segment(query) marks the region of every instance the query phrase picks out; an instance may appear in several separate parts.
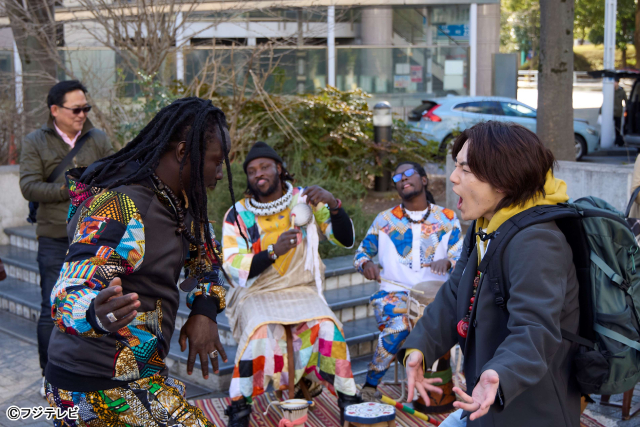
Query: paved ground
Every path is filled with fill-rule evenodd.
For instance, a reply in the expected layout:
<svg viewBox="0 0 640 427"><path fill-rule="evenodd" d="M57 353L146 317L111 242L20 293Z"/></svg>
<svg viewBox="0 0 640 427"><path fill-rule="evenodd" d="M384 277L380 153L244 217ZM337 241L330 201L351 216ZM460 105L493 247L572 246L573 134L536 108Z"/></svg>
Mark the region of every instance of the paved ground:
<svg viewBox="0 0 640 427"><path fill-rule="evenodd" d="M38 427L51 426L52 422L42 418L38 420L27 420L11 421L7 419L6 411L9 406L28 407L48 406L47 401L40 397L39 390L42 379L39 364L37 349L34 336L28 342L0 331L0 426L6 427L29 426Z"/></svg>
<svg viewBox="0 0 640 427"><path fill-rule="evenodd" d="M48 406L46 401L39 396L39 389L41 378L38 362L37 348L35 344L35 338L19 339L12 335L0 331L0 427L14 427L23 426L38 427L51 426L52 422L41 419L37 420L29 420L11 421L7 419L6 411L9 406L29 407ZM596 419L607 427L640 427L640 413L627 421L620 421L620 409L606 407L596 404L591 404L587 409L589 415ZM633 403L640 403L640 387L635 388ZM620 402L623 395L618 395L611 398L611 402ZM365 378L356 378L359 383L363 382ZM387 379L392 379L391 369Z"/></svg>

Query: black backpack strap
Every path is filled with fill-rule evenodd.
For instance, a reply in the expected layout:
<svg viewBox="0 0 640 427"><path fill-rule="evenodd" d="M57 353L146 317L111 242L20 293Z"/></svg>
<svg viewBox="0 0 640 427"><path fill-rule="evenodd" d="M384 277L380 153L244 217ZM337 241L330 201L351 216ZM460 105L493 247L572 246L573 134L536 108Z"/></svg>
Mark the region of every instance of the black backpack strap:
<svg viewBox="0 0 640 427"><path fill-rule="evenodd" d="M625 218L628 218L632 207L637 197L640 192L640 186L633 191L633 192L626 209L625 212Z"/></svg>
<svg viewBox="0 0 640 427"><path fill-rule="evenodd" d="M65 171L67 167L80 150L92 132L90 130L77 140L72 149L62 160L56 167L49 176L46 181L47 183L51 183L55 181L59 175Z"/></svg>
<svg viewBox="0 0 640 427"><path fill-rule="evenodd" d="M578 335L572 333L564 329L561 329L561 333L563 338L570 341L577 343L584 346L588 348L595 349L595 343L589 340Z"/></svg>

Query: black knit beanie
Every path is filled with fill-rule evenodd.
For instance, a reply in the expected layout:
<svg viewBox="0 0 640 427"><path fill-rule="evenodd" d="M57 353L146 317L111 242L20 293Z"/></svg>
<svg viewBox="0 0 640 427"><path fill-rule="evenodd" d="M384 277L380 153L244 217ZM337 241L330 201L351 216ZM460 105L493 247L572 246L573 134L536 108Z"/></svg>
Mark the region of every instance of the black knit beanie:
<svg viewBox="0 0 640 427"><path fill-rule="evenodd" d="M246 174L248 164L253 160L259 158L268 158L272 159L281 164L284 163L282 159L276 152L274 149L264 142L258 140L253 146L250 150L243 164L243 168Z"/></svg>

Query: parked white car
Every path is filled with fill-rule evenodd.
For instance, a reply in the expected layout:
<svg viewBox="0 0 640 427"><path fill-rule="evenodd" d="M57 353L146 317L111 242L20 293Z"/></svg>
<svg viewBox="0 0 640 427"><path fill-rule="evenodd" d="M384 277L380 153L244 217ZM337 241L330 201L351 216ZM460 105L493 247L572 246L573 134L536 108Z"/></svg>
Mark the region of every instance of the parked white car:
<svg viewBox="0 0 640 427"><path fill-rule="evenodd" d="M513 122L526 127L536 133L536 110L514 99L501 97L472 97L449 96L441 98L424 99L423 104L412 110L408 117L408 121L415 129L423 134L426 140L436 140L440 145L441 151L445 151L449 143L453 140L454 132L463 130L483 121L493 120ZM587 121L582 119L574 119L573 125L577 160L589 153L599 150L599 131L595 127L589 126Z"/></svg>

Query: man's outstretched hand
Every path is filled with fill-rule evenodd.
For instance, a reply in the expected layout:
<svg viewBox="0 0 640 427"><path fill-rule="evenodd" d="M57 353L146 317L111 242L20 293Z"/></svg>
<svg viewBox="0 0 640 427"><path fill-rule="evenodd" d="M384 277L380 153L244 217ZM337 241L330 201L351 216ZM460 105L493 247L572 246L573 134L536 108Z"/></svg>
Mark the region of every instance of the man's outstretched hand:
<svg viewBox="0 0 640 427"><path fill-rule="evenodd" d="M464 402L457 401L453 403L454 407L462 409L471 413L470 420L475 420L487 414L490 407L495 401L499 385L499 375L495 370L489 369L482 373L477 383L472 392L472 396L470 396L457 387L453 387L453 391L462 398Z"/></svg>
<svg viewBox="0 0 640 427"><path fill-rule="evenodd" d="M181 329L179 340L182 353L187 349L187 340L189 343L189 352L187 362L187 374L191 376L197 355L199 354L203 378L208 379L209 373L209 358L211 361L213 372L217 374L219 371L219 359L221 358L223 362L227 362L227 356L219 338L217 324L207 316L201 315L192 315L187 321ZM219 353L218 357L210 358L209 354L217 349Z"/></svg>
<svg viewBox="0 0 640 427"><path fill-rule="evenodd" d="M423 354L419 351L414 351L408 356L406 364L406 375L408 383L408 394L407 401L412 403L414 396L414 389L417 389L419 393L424 399L426 406L430 406L430 400L427 391L430 391L437 394L442 394L444 390L432 384L443 382L441 378L436 378L430 379L424 378L423 359Z"/></svg>

